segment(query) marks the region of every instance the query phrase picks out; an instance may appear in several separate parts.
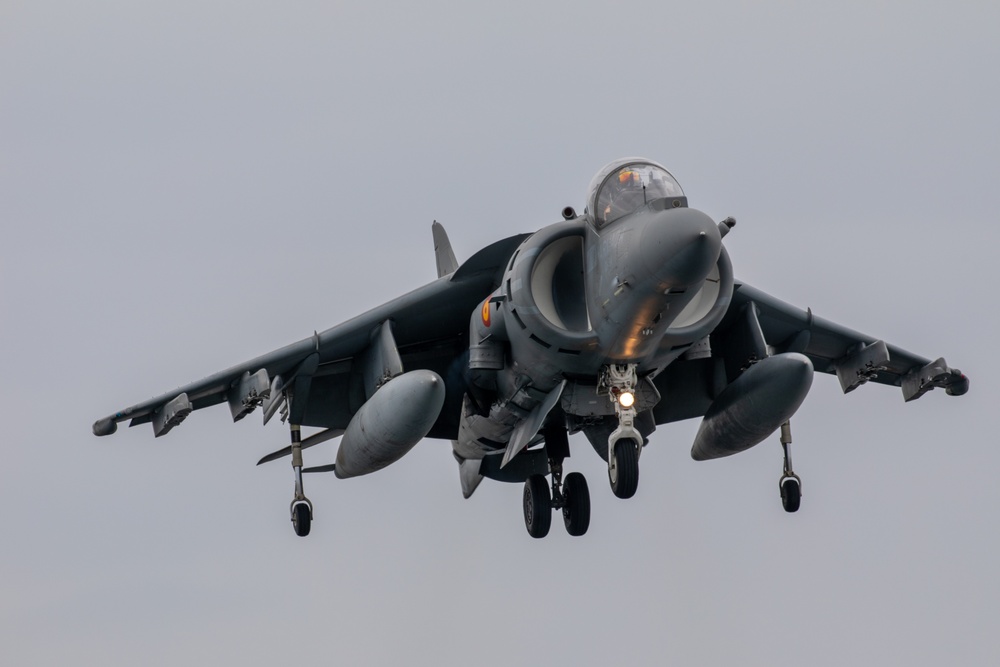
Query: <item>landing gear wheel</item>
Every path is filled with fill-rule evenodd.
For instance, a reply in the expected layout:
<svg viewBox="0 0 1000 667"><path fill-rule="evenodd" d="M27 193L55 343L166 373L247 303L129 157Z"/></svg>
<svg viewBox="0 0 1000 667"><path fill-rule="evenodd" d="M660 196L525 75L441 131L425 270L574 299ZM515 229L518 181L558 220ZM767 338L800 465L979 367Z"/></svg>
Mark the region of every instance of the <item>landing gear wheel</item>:
<svg viewBox="0 0 1000 667"><path fill-rule="evenodd" d="M633 439L624 438L616 442L612 459L609 463L609 479L613 493L619 498L625 499L630 498L636 493L639 475L638 462L638 445Z"/></svg>
<svg viewBox="0 0 1000 667"><path fill-rule="evenodd" d="M525 523L529 535L535 538L543 538L548 534L551 524L552 510L549 486L544 476L536 474L529 476L525 483L523 498L523 507Z"/></svg>
<svg viewBox="0 0 1000 667"><path fill-rule="evenodd" d="M792 513L797 511L800 507L801 495L801 487L798 478L794 477L786 477L781 480L780 484L782 504L786 512Z"/></svg>
<svg viewBox="0 0 1000 667"><path fill-rule="evenodd" d="M293 506L292 511L292 519L293 525L296 535L303 537L308 536L310 532L312 514L311 509L307 503L300 503Z"/></svg>
<svg viewBox="0 0 1000 667"><path fill-rule="evenodd" d="M566 530L570 536L581 536L585 534L589 527L591 511L589 488L585 478L580 472L572 472L566 476L563 486L563 494L565 501L562 511Z"/></svg>

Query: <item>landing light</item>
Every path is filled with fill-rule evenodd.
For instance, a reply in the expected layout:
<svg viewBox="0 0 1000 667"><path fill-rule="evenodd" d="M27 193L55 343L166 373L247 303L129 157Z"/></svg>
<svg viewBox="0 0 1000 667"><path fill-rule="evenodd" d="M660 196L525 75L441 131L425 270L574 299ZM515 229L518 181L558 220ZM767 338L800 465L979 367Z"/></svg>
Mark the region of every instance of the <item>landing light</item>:
<svg viewBox="0 0 1000 667"><path fill-rule="evenodd" d="M634 403L635 399L633 392L626 391L619 394L618 399L619 402L622 407L627 408L631 407Z"/></svg>

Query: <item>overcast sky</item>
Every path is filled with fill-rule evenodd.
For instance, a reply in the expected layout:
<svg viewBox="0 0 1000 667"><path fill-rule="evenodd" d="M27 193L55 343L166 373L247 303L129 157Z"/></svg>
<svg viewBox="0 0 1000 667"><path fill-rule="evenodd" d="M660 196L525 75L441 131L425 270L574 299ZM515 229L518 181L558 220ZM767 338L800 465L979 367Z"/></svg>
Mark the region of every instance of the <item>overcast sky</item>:
<svg viewBox="0 0 1000 667"><path fill-rule="evenodd" d="M875 665L994 665L1000 658L997 402L997 184L1000 179L1000 6L986 2L689 3L451 3L0 0L0 339L3 463L0 467L0 662L6 665L365 664ZM361 479L309 476L306 491L317 507L312 536L297 539L287 518L293 478L286 461L255 468L257 458L286 444L287 429L254 416L233 426L225 406L196 413L167 437L155 440L148 425L96 439L89 428L100 417L338 323L435 277L430 222L444 223L460 261L494 240L556 222L563 205L583 209L588 181L604 164L630 154L663 162L684 186L692 207L739 222L726 241L738 277L792 304L967 372L972 391L960 399L935 391L907 405L897 389L870 385L844 397L835 378L821 375L793 422L795 470L803 477L802 510L787 516L777 496L782 457L776 436L738 457L696 464L689 455L697 420L661 427L644 453L638 494L626 502L611 495L604 464L578 434L567 467L588 475L594 518L585 538L569 538L557 521L545 541L528 537L521 514L521 485L486 482L465 502L448 442L426 440L393 467ZM307 451L307 466L333 461L335 442Z"/></svg>

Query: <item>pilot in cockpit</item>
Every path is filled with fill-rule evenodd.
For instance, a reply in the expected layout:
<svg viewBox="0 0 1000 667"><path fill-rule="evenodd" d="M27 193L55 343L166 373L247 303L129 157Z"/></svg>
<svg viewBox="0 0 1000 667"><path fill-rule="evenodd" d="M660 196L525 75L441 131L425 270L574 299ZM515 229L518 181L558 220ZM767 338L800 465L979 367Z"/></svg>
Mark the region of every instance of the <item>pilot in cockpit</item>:
<svg viewBox="0 0 1000 667"><path fill-rule="evenodd" d="M629 168L620 170L616 178L612 178L608 186L610 190L608 203L604 211L604 220L612 220L627 214L635 210L646 203L646 189L639 172Z"/></svg>

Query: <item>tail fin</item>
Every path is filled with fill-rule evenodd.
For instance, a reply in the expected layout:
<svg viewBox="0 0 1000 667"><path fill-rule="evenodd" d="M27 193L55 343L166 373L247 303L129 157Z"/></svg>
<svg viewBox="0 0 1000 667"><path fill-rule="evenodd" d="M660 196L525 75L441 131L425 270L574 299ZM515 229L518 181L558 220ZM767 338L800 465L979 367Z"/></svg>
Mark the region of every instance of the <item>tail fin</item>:
<svg viewBox="0 0 1000 667"><path fill-rule="evenodd" d="M432 224L432 233L433 237L437 270L439 278L455 272L459 266L444 227L435 220Z"/></svg>

